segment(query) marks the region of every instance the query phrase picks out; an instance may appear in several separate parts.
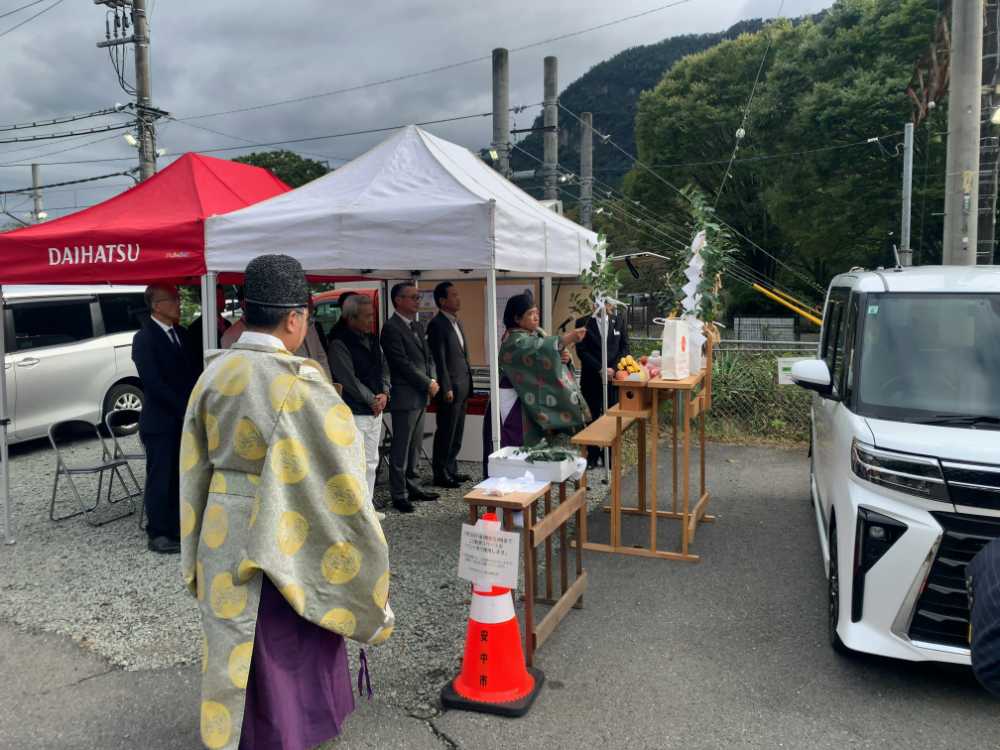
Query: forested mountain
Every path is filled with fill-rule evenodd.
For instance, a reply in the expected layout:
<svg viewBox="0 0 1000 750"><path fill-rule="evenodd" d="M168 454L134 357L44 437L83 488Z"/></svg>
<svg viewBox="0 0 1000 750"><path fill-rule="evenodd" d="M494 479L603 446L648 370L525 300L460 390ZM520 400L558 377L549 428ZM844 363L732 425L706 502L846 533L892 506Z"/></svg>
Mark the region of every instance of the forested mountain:
<svg viewBox="0 0 1000 750"><path fill-rule="evenodd" d="M727 39L734 39L741 34L759 31L764 26L760 18L741 22L723 32L672 37L655 44L630 48L596 65L562 91L559 97L560 103L572 112L592 112L595 130L606 134L630 153L635 153L634 131L636 110L641 92L655 87L674 63L688 55L706 50ZM594 140L594 162L595 178L617 186L632 164L613 146ZM579 169L579 123L566 112L560 111L560 165L576 173ZM516 145L538 159L542 158L542 133L531 133ZM540 164L535 160L514 148L511 159L513 170L535 169ZM530 127L541 127L543 122L540 114ZM522 183L527 187L536 183ZM519 122L518 127L528 126Z"/></svg>

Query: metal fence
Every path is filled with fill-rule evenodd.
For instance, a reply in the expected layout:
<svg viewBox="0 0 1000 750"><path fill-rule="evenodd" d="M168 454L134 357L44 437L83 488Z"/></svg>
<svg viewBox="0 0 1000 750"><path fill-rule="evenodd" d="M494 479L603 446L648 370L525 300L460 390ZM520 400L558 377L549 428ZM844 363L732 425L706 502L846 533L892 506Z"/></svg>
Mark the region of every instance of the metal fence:
<svg viewBox="0 0 1000 750"><path fill-rule="evenodd" d="M808 441L810 420L810 394L795 385L778 385L778 360L787 357L815 357L817 349L816 342L748 340L723 340L714 355L712 407L706 418L706 430L711 438L733 441L751 441L799 443ZM659 347L659 339L633 339L633 352L645 353Z"/></svg>

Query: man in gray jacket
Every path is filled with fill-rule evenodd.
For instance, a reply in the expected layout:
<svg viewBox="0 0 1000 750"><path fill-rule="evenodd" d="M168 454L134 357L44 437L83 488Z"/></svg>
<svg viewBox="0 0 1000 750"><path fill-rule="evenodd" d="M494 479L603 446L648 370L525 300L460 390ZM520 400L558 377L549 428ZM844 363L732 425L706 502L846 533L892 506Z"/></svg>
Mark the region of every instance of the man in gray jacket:
<svg viewBox="0 0 1000 750"><path fill-rule="evenodd" d="M382 350L390 371L391 387L388 408L392 417L392 442L390 454L390 489L393 506L402 512L413 512L412 500L437 500L439 495L421 488L406 476L408 471L412 474L416 473L413 447L414 441L422 440L422 422L428 399L437 395L439 387L434 375L433 364L423 327L416 319L419 308L420 293L412 283L404 282L393 286L390 295L395 312L384 324L381 336Z"/></svg>

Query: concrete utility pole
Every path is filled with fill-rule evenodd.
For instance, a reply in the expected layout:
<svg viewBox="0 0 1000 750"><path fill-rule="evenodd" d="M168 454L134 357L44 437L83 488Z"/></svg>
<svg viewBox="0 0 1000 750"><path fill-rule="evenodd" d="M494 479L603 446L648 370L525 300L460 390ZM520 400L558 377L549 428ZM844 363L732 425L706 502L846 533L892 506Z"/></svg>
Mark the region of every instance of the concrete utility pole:
<svg viewBox="0 0 1000 750"><path fill-rule="evenodd" d="M911 230L913 158L914 148L914 126L912 122L907 122L904 129L904 155L903 178L903 198L901 240L899 255L901 265L907 267L912 265Z"/></svg>
<svg viewBox="0 0 1000 750"><path fill-rule="evenodd" d="M558 72L557 57L547 55L544 59L544 75L543 124L545 128L543 135L543 165L544 199L549 200L558 200L558 144L559 144L557 99L558 95Z"/></svg>
<svg viewBox="0 0 1000 750"><path fill-rule="evenodd" d="M504 48L497 48L492 51L493 79L493 127L492 148L497 153L496 170L505 177L510 177L509 145L510 140L509 69L509 57L508 50Z"/></svg>
<svg viewBox="0 0 1000 750"><path fill-rule="evenodd" d="M41 184L39 164L33 163L31 167L33 191L32 190L33 206L32 217L33 223L40 223L46 216L43 209L43 203L42 194L40 188Z"/></svg>
<svg viewBox="0 0 1000 750"><path fill-rule="evenodd" d="M582 121L581 128L580 153L580 224L588 229L592 229L593 191L593 131L592 112L583 112L580 116Z"/></svg>
<svg viewBox="0 0 1000 750"><path fill-rule="evenodd" d="M149 48L150 42L146 9L146 0L93 0L95 5L103 5L113 9L131 7L132 27L132 35L119 38L116 25L115 38L97 44L98 48L117 46L132 44L134 48L136 105L138 136L138 151L140 167L140 179L144 181L156 173L155 119L165 113L153 107L151 95L151 81Z"/></svg>
<svg viewBox="0 0 1000 750"><path fill-rule="evenodd" d="M978 238L979 147L980 137L983 25L983 0L958 0L952 3L952 29L951 78L949 98L947 161L946 167L943 263L947 265L976 265Z"/></svg>

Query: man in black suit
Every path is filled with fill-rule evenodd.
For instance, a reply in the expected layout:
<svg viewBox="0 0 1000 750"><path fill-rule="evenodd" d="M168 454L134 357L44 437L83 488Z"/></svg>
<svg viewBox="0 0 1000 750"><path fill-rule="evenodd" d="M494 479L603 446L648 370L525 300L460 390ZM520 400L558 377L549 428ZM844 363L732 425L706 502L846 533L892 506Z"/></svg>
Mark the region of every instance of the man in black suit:
<svg viewBox="0 0 1000 750"><path fill-rule="evenodd" d="M581 361L581 392L590 410L593 419L600 417L604 412L602 393L603 384L600 324L596 315L585 321L586 331L585 338L577 345L576 349ZM608 407L615 405L618 399L618 389L611 384L618 361L629 353L629 344L627 330L623 321L615 313L615 306L608 302L605 307L607 314L607 364L608 388ZM588 450L588 465L595 466L602 453L601 449L591 446ZM577 321L577 327L583 325L582 321Z"/></svg>
<svg viewBox="0 0 1000 750"><path fill-rule="evenodd" d="M180 325L180 299L175 286L155 284L146 289L145 300L151 316L133 338L132 355L144 390L144 402L139 421L139 429L146 455L145 503L147 518L148 549L157 553L170 554L179 552L179 458L182 426L188 399L198 375L183 347L185 331Z"/></svg>
<svg viewBox="0 0 1000 750"><path fill-rule="evenodd" d="M194 369L200 374L204 368L204 356L202 322L202 316L198 315L187 328L182 342ZM223 317L226 300L224 288L218 285L216 289L217 321L217 335L216 339L209 348L223 348L221 344L222 338L225 333L230 327L231 323Z"/></svg>
<svg viewBox="0 0 1000 750"><path fill-rule="evenodd" d="M410 451L415 441L422 440L423 415L429 399L437 395L439 387L433 373L433 366L423 327L415 320L419 309L420 293L412 283L405 282L394 285L390 294L395 312L384 324L381 335L381 345L389 369L391 385L388 409L392 417L392 441L390 455L390 491L394 507L402 512L413 512L412 500L436 500L440 495L421 489L406 473L416 473L416 451Z"/></svg>
<svg viewBox="0 0 1000 750"><path fill-rule="evenodd" d="M432 460L435 487L455 488L471 478L458 472L457 457L462 443L467 402L472 389L472 376L464 330L457 316L461 306L458 289L450 282L444 281L434 288L434 299L439 311L428 324L427 334L441 388L437 396L437 417Z"/></svg>
<svg viewBox="0 0 1000 750"><path fill-rule="evenodd" d="M970 612L971 641L970 646L972 667L981 684L995 696L1000 698L1000 538L986 545L967 566L966 572L971 603Z"/></svg>

